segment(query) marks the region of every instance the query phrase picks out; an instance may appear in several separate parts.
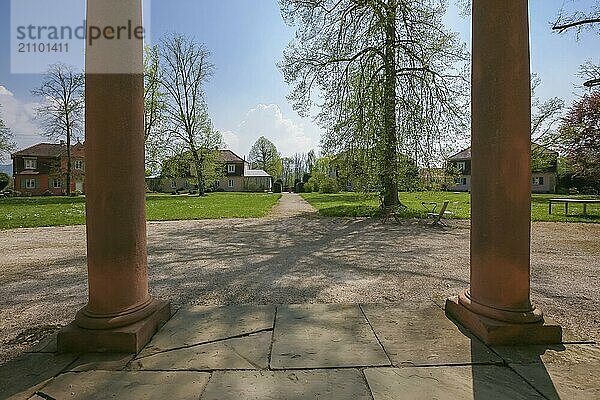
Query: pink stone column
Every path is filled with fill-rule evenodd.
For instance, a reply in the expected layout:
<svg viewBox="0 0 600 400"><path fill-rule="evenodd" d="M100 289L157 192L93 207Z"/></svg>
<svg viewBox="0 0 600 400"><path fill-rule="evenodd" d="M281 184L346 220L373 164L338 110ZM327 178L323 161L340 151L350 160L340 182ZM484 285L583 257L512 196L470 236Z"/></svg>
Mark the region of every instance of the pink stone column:
<svg viewBox="0 0 600 400"><path fill-rule="evenodd" d="M561 327L544 322L543 313L530 302L531 176L531 105L528 0L473 0L472 124L472 169L471 276L470 287L458 296L447 301L446 312L489 344L550 343L561 342Z"/></svg>
<svg viewBox="0 0 600 400"><path fill-rule="evenodd" d="M145 210L143 45L142 35L128 34L121 37L88 39L86 50L86 200L89 303L76 314L75 322L59 333L59 350L88 352L103 351L138 352L170 315L168 303L151 298L148 291L146 225ZM107 37L113 36L120 26L142 27L142 15L141 0L88 0L87 8L88 33L94 27L109 31Z"/></svg>

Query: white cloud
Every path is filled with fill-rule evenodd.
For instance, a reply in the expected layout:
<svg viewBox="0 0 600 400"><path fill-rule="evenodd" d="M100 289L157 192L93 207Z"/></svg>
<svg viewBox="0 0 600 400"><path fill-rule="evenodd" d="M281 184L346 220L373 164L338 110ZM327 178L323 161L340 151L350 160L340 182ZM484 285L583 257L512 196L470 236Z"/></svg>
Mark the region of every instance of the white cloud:
<svg viewBox="0 0 600 400"><path fill-rule="evenodd" d="M260 104L248 111L243 121L239 124L235 130L223 132L224 141L229 145L229 148L240 155L247 155L251 147L260 136L264 136L275 144L281 154L287 156L297 152L307 152L312 149L317 149L319 142L319 133L318 128L314 127L308 128L304 125L297 123L283 115L278 105L274 104Z"/></svg>
<svg viewBox="0 0 600 400"><path fill-rule="evenodd" d="M18 149L25 148L45 140L40 134L40 129L35 120L35 109L39 103L29 102L23 102L16 98L13 93L4 86L0 85L0 116L12 132Z"/></svg>

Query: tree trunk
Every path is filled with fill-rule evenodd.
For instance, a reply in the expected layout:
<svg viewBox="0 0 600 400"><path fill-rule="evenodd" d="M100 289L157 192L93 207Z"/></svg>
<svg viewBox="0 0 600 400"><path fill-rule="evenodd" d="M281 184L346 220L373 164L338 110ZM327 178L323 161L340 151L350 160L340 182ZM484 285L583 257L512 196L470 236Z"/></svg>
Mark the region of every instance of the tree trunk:
<svg viewBox="0 0 600 400"><path fill-rule="evenodd" d="M67 114L66 123L67 127L66 134L67 158L66 184L67 185L66 192L67 196L71 196L71 174L72 170L71 149L71 131L69 126L70 122Z"/></svg>
<svg viewBox="0 0 600 400"><path fill-rule="evenodd" d="M399 203L398 196L398 188L397 177L398 171L397 148L396 103L396 51L395 47L396 29L396 12L397 4L396 0L389 0L387 7L387 15L385 29L386 40L384 61L385 65L384 96L384 117L384 127L381 150L383 164L381 170L381 178L383 185L383 190L384 202L386 206L394 206Z"/></svg>
<svg viewBox="0 0 600 400"><path fill-rule="evenodd" d="M197 183L198 187L198 192L199 196L204 196L206 193L204 178L202 166L203 164L202 158L198 154L198 150L195 149L195 147L192 147L192 153L196 170Z"/></svg>

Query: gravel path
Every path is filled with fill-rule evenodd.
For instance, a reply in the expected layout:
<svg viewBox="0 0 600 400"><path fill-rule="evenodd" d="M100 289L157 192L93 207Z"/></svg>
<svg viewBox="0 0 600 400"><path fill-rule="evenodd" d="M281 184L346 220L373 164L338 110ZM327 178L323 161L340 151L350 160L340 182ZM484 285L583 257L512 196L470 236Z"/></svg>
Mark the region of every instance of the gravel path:
<svg viewBox="0 0 600 400"><path fill-rule="evenodd" d="M200 304L252 303L257 304L300 303L365 303L396 302L408 299L443 299L469 285L469 223L464 221L452 221L449 229L432 229L422 221L411 220L383 225L372 219L321 218L299 197L286 195L267 218L240 220L212 220L154 223L148 223L150 284L153 295L170 300L176 305L191 303ZM20 229L0 232L0 363L12 358L45 335L72 320L76 310L83 306L87 298L85 226L58 228ZM600 341L600 225L580 224L535 223L533 227L532 260L533 299L550 316L579 335Z"/></svg>

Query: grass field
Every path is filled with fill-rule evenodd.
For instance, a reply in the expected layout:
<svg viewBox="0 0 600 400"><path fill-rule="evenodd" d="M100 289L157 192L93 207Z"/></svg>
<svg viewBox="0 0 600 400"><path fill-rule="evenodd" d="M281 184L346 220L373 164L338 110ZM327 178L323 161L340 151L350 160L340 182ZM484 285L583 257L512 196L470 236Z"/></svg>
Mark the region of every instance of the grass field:
<svg viewBox="0 0 600 400"><path fill-rule="evenodd" d="M305 193L303 197L324 216L371 217L377 215L379 204L378 194L347 193L331 194ZM400 200L408 207L403 216L407 218L426 218L426 209L422 206L421 202L432 202L441 203L447 200L450 201L449 210L455 213L453 218L462 219L470 219L470 193L436 192L415 192L413 193L400 193ZM590 196L569 196L552 194L548 195L539 195L535 194L532 198L532 221L564 222L577 222L600 223L600 204L588 205L587 216L582 215L583 210L581 205L576 204L569 205L569 217L564 217L564 205L553 205L553 215L548 214L548 198L564 198L571 197L594 198Z"/></svg>
<svg viewBox="0 0 600 400"><path fill-rule="evenodd" d="M183 220L232 218L251 218L265 216L281 196L277 194L223 193L213 193L205 197L160 195L147 195L147 220L152 221ZM69 198L65 197L28 197L0 199L0 229L77 225L85 223L85 197L80 197Z"/></svg>

